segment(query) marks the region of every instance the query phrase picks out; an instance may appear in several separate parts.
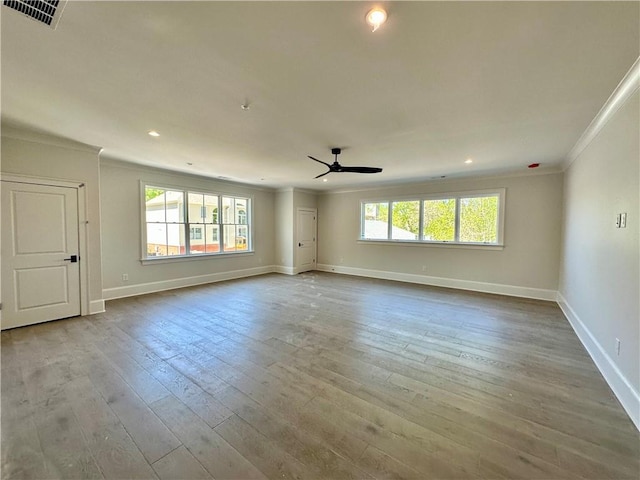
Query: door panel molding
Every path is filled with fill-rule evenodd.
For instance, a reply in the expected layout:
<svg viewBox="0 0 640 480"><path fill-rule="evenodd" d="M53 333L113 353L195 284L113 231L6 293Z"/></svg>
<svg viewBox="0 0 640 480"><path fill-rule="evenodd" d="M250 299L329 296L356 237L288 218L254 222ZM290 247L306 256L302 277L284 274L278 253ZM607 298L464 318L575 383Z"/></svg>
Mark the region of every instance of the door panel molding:
<svg viewBox="0 0 640 480"><path fill-rule="evenodd" d="M301 207L297 207L295 220L296 224L295 229L296 234L294 247L295 251L295 272L298 273L306 271L315 270L317 263L317 209ZM313 217L311 221L311 231L304 231L304 226L302 222L303 216Z"/></svg>
<svg viewBox="0 0 640 480"><path fill-rule="evenodd" d="M88 315L97 311L97 306L92 306L89 297L89 278L88 243L87 194L85 184L81 181L71 179L67 180L55 179L43 177L36 177L24 175L2 173L0 176L0 188L5 188L6 183L17 183L46 186L70 188L76 190L78 217L78 254L80 258L79 267L80 307L80 315ZM0 322L4 314L0 309ZM2 321L2 328L11 328L11 326L5 327ZM0 293L0 302L2 302L2 293ZM5 222L3 219L3 229Z"/></svg>

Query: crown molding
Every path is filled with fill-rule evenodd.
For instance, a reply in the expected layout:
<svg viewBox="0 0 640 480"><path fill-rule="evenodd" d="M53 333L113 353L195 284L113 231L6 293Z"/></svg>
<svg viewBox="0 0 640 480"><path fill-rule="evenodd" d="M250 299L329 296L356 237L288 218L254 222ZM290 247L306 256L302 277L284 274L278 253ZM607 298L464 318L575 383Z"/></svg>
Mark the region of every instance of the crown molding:
<svg viewBox="0 0 640 480"><path fill-rule="evenodd" d="M586 129L568 154L563 162L563 169L566 170L572 163L577 158L599 133L602 129L628 99L637 91L640 86L640 56L626 74L595 117Z"/></svg>
<svg viewBox="0 0 640 480"><path fill-rule="evenodd" d="M4 138L8 138L33 143L37 143L45 145L92 153L97 155L101 152L102 147L82 143L77 141L43 132L32 130L9 124L6 122L1 125L1 131L0 135Z"/></svg>
<svg viewBox="0 0 640 480"><path fill-rule="evenodd" d="M200 181L213 182L214 184L227 186L231 185L248 190L269 192L273 193L276 189L269 187L255 185L232 180L226 180L215 177L172 169L150 164L136 163L100 153L99 160L101 166L114 167L138 172L142 174L146 174L150 172L178 179L178 183L185 179L192 179Z"/></svg>
<svg viewBox="0 0 640 480"><path fill-rule="evenodd" d="M520 170L498 174L493 173L479 174L471 176L453 176L443 179L415 180L411 180L391 182L387 182L360 188L338 188L330 190L319 191L317 195L327 195L352 193L374 191L383 191L393 189L404 186L408 188L421 186L444 185L448 185L478 181L497 180L516 178L563 174L563 169L556 165L551 167L535 169L524 172Z"/></svg>
<svg viewBox="0 0 640 480"><path fill-rule="evenodd" d="M293 187L289 186L287 187L281 187L276 189L276 191L280 193L291 192L305 193L306 194L317 195L321 193L321 191L309 189L302 188L298 187Z"/></svg>

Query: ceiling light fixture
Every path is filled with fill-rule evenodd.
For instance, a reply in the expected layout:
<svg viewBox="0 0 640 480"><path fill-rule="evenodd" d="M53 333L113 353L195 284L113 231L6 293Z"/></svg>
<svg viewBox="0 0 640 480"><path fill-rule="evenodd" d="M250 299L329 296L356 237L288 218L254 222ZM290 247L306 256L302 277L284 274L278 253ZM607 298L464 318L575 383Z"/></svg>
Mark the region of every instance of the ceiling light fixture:
<svg viewBox="0 0 640 480"><path fill-rule="evenodd" d="M149 135L153 137L159 137L160 135L157 131L153 130L152 130L148 132L148 136Z"/></svg>
<svg viewBox="0 0 640 480"><path fill-rule="evenodd" d="M473 162L473 160L471 158L469 158L463 163L468 164L474 163Z"/></svg>
<svg viewBox="0 0 640 480"><path fill-rule="evenodd" d="M329 180L325 178L324 177L323 182L327 182Z"/></svg>
<svg viewBox="0 0 640 480"><path fill-rule="evenodd" d="M368 12L365 18L368 25L372 26L372 32L374 32L383 24L384 24L387 18L387 14L385 10L379 7L375 7Z"/></svg>

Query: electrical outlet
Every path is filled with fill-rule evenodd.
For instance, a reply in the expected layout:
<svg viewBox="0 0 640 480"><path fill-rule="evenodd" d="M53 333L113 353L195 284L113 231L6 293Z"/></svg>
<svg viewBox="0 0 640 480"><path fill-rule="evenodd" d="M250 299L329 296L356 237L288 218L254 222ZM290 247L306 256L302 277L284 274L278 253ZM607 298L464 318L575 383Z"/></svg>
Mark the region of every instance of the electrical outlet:
<svg viewBox="0 0 640 480"><path fill-rule="evenodd" d="M129 277L128 279L128 274L124 273L123 275L122 273L122 281L128 281Z"/></svg>
<svg viewBox="0 0 640 480"><path fill-rule="evenodd" d="M616 340L616 353L618 357L620 354L621 343L619 339L617 337Z"/></svg>

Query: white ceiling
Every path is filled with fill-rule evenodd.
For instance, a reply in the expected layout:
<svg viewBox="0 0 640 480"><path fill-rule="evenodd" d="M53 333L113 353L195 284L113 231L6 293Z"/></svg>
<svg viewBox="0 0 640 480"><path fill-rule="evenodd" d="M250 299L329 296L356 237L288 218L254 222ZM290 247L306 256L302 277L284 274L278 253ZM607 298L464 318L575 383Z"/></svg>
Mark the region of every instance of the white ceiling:
<svg viewBox="0 0 640 480"><path fill-rule="evenodd" d="M266 186L323 189L454 176L524 171L529 163L540 162L543 168L557 168L639 54L640 2L464 2L385 2L389 21L373 34L363 21L371 2L82 2L69 0L56 31L2 7L2 121L105 148L101 156ZM384 167L383 174L330 174L326 183L312 179L325 169L305 156L331 161L330 147L344 147L341 164ZM152 128L162 134L156 140L146 134ZM247 101L251 108L245 112L240 107ZM474 164L462 163L470 156Z"/></svg>

